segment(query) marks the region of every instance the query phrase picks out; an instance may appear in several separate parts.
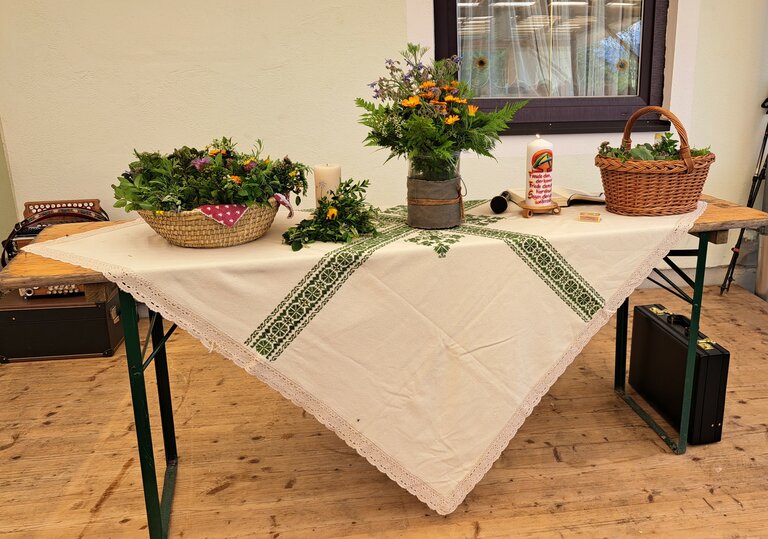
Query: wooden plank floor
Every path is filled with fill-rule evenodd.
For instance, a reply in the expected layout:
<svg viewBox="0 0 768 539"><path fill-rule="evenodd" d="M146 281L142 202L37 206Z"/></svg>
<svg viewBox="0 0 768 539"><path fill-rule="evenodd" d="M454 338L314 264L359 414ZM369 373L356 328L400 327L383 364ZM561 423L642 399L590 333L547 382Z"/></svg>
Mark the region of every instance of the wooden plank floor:
<svg viewBox="0 0 768 539"><path fill-rule="evenodd" d="M612 391L613 326L606 326L549 392L492 469L452 516L439 516L387 478L307 414L222 357L208 352L184 332L177 332L170 344L171 377L180 459L171 531L173 537L472 537L555 536L600 537L683 534L687 537L768 537L768 304L737 287L723 298L712 287L706 291L702 330L733 352L722 443L691 447L685 455L676 457ZM0 365L0 535L14 537L140 537L147 533L124 357ZM681 309L681 303L659 290L641 290L633 296L633 303L660 303ZM155 442L161 444L160 430L154 429Z"/></svg>

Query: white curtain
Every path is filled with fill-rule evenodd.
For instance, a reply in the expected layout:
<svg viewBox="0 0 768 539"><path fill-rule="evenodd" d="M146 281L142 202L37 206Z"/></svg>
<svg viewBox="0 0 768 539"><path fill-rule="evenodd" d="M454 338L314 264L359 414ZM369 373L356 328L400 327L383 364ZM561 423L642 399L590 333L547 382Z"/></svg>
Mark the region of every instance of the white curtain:
<svg viewBox="0 0 768 539"><path fill-rule="evenodd" d="M478 2L459 2L459 55L463 58L461 78L470 85L477 97L549 97L638 95L642 0L590 0L579 2L568 2L553 0L536 0L532 2L505 2L498 0L482 0Z"/></svg>

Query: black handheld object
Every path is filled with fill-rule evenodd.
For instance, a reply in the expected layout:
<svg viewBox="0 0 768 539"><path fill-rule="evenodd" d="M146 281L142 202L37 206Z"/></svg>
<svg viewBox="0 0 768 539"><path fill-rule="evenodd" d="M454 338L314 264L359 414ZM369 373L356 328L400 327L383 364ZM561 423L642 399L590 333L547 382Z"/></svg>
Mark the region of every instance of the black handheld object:
<svg viewBox="0 0 768 539"><path fill-rule="evenodd" d="M508 191L503 191L500 195L493 197L490 202L490 206L493 212L497 214L505 212L507 210L509 201L511 200L510 191L506 190Z"/></svg>

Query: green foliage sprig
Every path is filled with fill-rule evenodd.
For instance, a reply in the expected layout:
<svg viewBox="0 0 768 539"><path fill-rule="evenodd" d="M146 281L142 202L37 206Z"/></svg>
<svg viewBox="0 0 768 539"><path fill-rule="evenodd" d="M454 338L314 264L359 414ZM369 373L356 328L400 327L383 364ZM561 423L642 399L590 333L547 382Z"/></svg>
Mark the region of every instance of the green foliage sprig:
<svg viewBox="0 0 768 539"><path fill-rule="evenodd" d="M306 193L308 166L292 161L287 157L277 161L261 157L262 142L258 140L252 151L245 153L237 152L231 139L225 137L215 140L202 151L185 146L167 154L156 152L134 152L137 160L129 164L129 169L120 176L118 184L112 185L116 200L114 207L123 207L127 211L137 210L176 211L191 210L205 204L243 204L248 206L268 204L268 200L277 193L286 194L295 192L297 205L301 202L300 195Z"/></svg>
<svg viewBox="0 0 768 539"><path fill-rule="evenodd" d="M373 221L378 211L365 202L365 192L369 184L369 180L364 180L356 183L350 179L340 183L339 187L328 196L322 197L318 202L311 219L305 219L295 226L287 230L283 235L284 241L295 251L302 249L304 245L317 241L332 242L349 242L364 234L377 234Z"/></svg>
<svg viewBox="0 0 768 539"><path fill-rule="evenodd" d="M599 155L617 158L622 161L633 160L681 160L678 147L678 141L673 138L673 134L668 132L663 134L653 145L648 143L638 144L629 150L627 150L622 147L617 148L611 147L607 141L600 144L599 151ZM690 148L692 157L703 156L711 153L710 148L709 147L701 149Z"/></svg>
<svg viewBox="0 0 768 539"><path fill-rule="evenodd" d="M427 49L410 42L402 53L402 61L388 59L385 63L388 74L368 85L374 90L373 97L383 102L379 104L358 98L355 104L364 110L359 122L371 129L365 140L366 145L386 147L391 151L388 160L394 157L406 157L414 161L451 163L455 161L457 153L465 150L489 157L499 139L499 135L527 101L520 101L493 112L484 112L470 102L472 95L467 85L457 80L461 58L455 56L425 65L422 60Z"/></svg>

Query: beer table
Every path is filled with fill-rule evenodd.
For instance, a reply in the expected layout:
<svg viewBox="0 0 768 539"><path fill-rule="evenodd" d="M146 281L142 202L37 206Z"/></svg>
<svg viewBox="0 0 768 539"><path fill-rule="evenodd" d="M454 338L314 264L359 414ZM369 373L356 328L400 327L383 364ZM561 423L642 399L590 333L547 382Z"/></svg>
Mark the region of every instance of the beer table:
<svg viewBox="0 0 768 539"><path fill-rule="evenodd" d="M146 336L143 341L139 333L136 300L127 292L120 290L120 316L125 336L125 344L149 532L151 537L167 537L178 460L165 344L177 327L173 323L166 332L161 314L152 312ZM694 249L671 250L664 260L693 290L692 296L658 271L667 284L658 283L674 294L687 300L692 304L690 332L682 414L678 440L669 434L625 391L627 336L629 301L625 300L617 312L615 377L614 388L618 395L647 422L675 453L680 454L686 450L695 356L702 297L708 243L727 243L729 230L744 228L767 232L768 214L709 196L702 196L709 205L688 232L698 237L698 247ZM94 302L104 301L112 283L99 272L22 251L0 274L0 291L15 293L15 289L66 283L76 284L84 290L87 299ZM154 361L166 463L161 495L156 470L147 401L144 371ZM40 234L37 241L45 241L111 226L117 223L77 223L51 226ZM671 259L678 257L696 257L695 277L691 279Z"/></svg>

